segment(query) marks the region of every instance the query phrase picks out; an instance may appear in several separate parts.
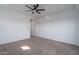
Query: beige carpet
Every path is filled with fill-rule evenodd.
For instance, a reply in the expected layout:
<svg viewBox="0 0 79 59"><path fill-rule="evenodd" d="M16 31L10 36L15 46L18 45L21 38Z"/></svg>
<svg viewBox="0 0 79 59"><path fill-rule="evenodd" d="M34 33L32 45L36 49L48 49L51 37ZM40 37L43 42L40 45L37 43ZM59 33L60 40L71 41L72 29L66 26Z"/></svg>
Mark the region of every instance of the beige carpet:
<svg viewBox="0 0 79 59"><path fill-rule="evenodd" d="M72 45L68 44L55 41L46 39L33 36L32 35L31 39L27 39L15 42L9 43L8 44L0 45L0 55L75 55L79 54L79 47L77 46ZM26 46L27 45L30 47L32 48L28 50L23 50L22 51L21 46Z"/></svg>

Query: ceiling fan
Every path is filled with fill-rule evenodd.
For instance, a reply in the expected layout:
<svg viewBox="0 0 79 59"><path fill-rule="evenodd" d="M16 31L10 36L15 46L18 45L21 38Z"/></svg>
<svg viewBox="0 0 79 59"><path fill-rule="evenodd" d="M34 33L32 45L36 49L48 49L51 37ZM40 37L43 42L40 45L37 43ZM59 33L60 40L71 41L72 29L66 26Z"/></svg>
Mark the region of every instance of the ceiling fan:
<svg viewBox="0 0 79 59"><path fill-rule="evenodd" d="M31 10L25 10L28 11L32 11L32 14L36 13L40 14L40 11L45 11L45 9L38 9L39 5L40 4L37 4L33 5L33 7L31 7L27 5L24 6L30 9Z"/></svg>

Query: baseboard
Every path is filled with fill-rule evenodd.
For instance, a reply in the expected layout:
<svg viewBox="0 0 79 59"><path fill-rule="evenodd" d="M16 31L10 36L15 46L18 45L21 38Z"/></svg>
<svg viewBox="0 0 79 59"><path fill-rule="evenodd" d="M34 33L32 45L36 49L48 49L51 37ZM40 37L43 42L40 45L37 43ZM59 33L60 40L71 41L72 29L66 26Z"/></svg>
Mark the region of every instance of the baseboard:
<svg viewBox="0 0 79 59"><path fill-rule="evenodd" d="M11 43L20 41L29 39L31 38L26 38L28 39L21 39L12 41L1 43L0 45L3 45Z"/></svg>
<svg viewBox="0 0 79 59"><path fill-rule="evenodd" d="M77 46L79 46L79 45L75 44L76 43L70 43L65 41L55 40L54 39L56 38L52 38L52 39L40 36L34 35L37 37L46 39L51 40L53 40L59 42L66 44Z"/></svg>

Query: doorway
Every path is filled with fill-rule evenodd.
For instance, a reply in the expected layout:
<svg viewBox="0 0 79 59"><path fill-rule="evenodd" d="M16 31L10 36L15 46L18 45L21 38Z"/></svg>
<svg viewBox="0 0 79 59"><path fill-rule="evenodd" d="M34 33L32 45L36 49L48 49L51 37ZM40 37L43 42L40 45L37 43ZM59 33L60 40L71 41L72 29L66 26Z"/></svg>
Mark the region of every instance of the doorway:
<svg viewBox="0 0 79 59"><path fill-rule="evenodd" d="M36 23L34 19L31 19L30 22L30 28L31 26L30 31L30 35L32 36L36 35Z"/></svg>

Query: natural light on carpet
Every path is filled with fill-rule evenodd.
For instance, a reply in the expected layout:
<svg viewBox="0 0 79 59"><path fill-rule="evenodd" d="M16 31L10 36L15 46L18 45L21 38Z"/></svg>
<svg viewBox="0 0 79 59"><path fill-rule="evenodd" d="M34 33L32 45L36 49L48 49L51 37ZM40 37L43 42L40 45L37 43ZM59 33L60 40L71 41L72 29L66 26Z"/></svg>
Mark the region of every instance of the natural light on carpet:
<svg viewBox="0 0 79 59"><path fill-rule="evenodd" d="M32 48L26 45L25 46L21 46L22 50L30 50Z"/></svg>

